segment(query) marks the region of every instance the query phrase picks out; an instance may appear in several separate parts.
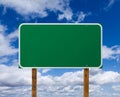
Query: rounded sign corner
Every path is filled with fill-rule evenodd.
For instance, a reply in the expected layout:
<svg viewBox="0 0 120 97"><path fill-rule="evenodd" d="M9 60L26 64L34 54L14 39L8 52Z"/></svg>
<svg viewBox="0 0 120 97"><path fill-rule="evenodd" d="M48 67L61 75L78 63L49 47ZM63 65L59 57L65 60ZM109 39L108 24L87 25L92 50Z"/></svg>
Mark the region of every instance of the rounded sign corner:
<svg viewBox="0 0 120 97"><path fill-rule="evenodd" d="M102 24L98 23L97 24L100 28L102 33Z"/></svg>
<svg viewBox="0 0 120 97"><path fill-rule="evenodd" d="M23 67L20 63L18 66L19 69L22 69Z"/></svg>
<svg viewBox="0 0 120 97"><path fill-rule="evenodd" d="M19 26L19 30L23 25L24 27L25 23L21 23Z"/></svg>

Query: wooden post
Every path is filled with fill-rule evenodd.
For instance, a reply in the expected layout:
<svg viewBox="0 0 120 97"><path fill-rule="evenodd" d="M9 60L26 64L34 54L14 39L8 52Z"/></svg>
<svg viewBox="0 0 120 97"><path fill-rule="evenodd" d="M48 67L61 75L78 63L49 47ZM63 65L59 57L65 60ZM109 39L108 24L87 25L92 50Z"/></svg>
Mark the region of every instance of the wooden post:
<svg viewBox="0 0 120 97"><path fill-rule="evenodd" d="M86 68L84 70L84 97L89 97L89 70L90 69Z"/></svg>
<svg viewBox="0 0 120 97"><path fill-rule="evenodd" d="M37 69L33 68L32 71L32 97L37 97Z"/></svg>

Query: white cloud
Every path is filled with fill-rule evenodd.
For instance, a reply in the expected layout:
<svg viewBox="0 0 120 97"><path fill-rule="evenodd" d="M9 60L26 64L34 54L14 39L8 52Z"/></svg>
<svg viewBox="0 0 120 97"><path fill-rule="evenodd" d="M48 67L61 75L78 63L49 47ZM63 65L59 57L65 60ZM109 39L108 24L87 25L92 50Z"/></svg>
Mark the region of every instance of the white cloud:
<svg viewBox="0 0 120 97"><path fill-rule="evenodd" d="M18 30L17 30L13 32L6 37L10 40L16 38L18 38Z"/></svg>
<svg viewBox="0 0 120 97"><path fill-rule="evenodd" d="M84 20L85 18L88 14L86 14L82 12L81 11L78 15L78 18L76 22L78 22L78 23Z"/></svg>
<svg viewBox="0 0 120 97"><path fill-rule="evenodd" d="M0 26L1 30L0 31L1 31L0 36L0 57L9 55L13 55L17 53L18 51L18 49L13 47L12 45L11 47L11 43L14 37L15 38L16 37L17 39L17 36L13 35L15 33L8 34L10 35L5 35L5 32L7 28L5 26L1 25Z"/></svg>
<svg viewBox="0 0 120 97"><path fill-rule="evenodd" d="M57 13L58 19L58 20L62 20L64 19L70 22L77 22L77 23L82 21L84 20L87 15L88 17L88 13L85 13L81 11L76 13L73 13L73 12L69 5L70 4L70 0L0 0L0 5L2 5L6 8L4 9L9 8L11 8L21 15L25 17L27 17L25 16L31 17L33 18L38 17L42 18L47 16L49 15L49 11L52 12ZM78 19L76 19L74 21L74 17Z"/></svg>
<svg viewBox="0 0 120 97"><path fill-rule="evenodd" d="M104 84L115 83L119 82L120 84L120 74L118 72L108 71L104 72L106 71L101 71L103 72L100 72L96 74L93 76L91 76L90 81L92 84L96 84L103 85Z"/></svg>
<svg viewBox="0 0 120 97"><path fill-rule="evenodd" d="M46 17L48 15L47 10L52 11L54 12L59 11L63 13L64 13L65 10L69 9L68 3L69 5L69 0L63 1L65 0L48 0L50 1L46 0L0 0L0 4L5 6L6 7L13 8L17 12L22 15L24 16L25 15L36 15L40 17Z"/></svg>
<svg viewBox="0 0 120 97"><path fill-rule="evenodd" d="M11 86L10 87L14 86L29 85L30 85L31 81L31 70L27 69L21 70L23 69L19 69L16 65L11 66L7 66L3 64L0 64L0 69L1 67L0 72L0 74L2 74L0 78L0 86L9 86L7 87Z"/></svg>
<svg viewBox="0 0 120 97"><path fill-rule="evenodd" d="M0 33L2 33L6 31L7 29L5 26L1 25L0 26Z"/></svg>
<svg viewBox="0 0 120 97"><path fill-rule="evenodd" d="M59 14L58 16L58 20L62 20L65 19L70 22L77 23L84 21L84 20L87 16L91 14L92 13L85 13L81 11L77 13L74 13L73 15L72 11L68 10L66 11L62 14Z"/></svg>
<svg viewBox="0 0 120 97"><path fill-rule="evenodd" d="M120 46L116 45L117 46L108 47L104 45L102 48L102 58L105 59L114 59L119 60L120 56Z"/></svg>
<svg viewBox="0 0 120 97"><path fill-rule="evenodd" d="M63 75L59 77L55 77L56 82L60 82L61 84L66 85L70 84L74 86L75 84L78 85L82 85L83 83L82 84L83 80L81 79L83 76L83 75L82 71L79 71L75 72L67 72L63 74Z"/></svg>
<svg viewBox="0 0 120 97"><path fill-rule="evenodd" d="M37 76L38 80L38 95L45 97L48 95L48 97L57 97L55 96L62 97L76 97L83 96L83 71L78 71L74 72L65 72L63 75L59 76L46 75L46 76L41 75L39 71ZM1 97L7 97L8 95L12 95L8 97L13 97L13 96L17 97L16 94L19 97L21 97L21 95L25 95L25 97L29 97L31 94L31 69L17 69L19 68L15 65L11 66L7 66L3 64L1 64L0 67L1 68L0 71L1 76L0 79L0 91L1 89L0 94L4 95ZM120 74L116 72L110 71L94 70L90 70L90 95L94 97L95 95L95 93L99 93L98 97L101 97L101 95L105 94L105 90L104 92L102 88L103 83L105 87L106 84L115 83L120 83ZM113 92L116 94L114 91L110 93L113 94ZM17 64L15 60L15 63L13 64ZM102 97L106 97L106 95L105 95ZM17 91L15 92L12 91ZM114 86L113 88L115 88ZM115 97L114 95L113 97Z"/></svg>
<svg viewBox="0 0 120 97"><path fill-rule="evenodd" d="M58 15L58 20L67 19L65 20L71 21L72 19L73 14L71 9L70 8L66 10L65 9L63 13Z"/></svg>
<svg viewBox="0 0 120 97"><path fill-rule="evenodd" d="M42 69L42 73L46 73L50 71L52 69L46 68L44 69Z"/></svg>
<svg viewBox="0 0 120 97"><path fill-rule="evenodd" d="M120 92L120 85L113 85L112 88L115 92L116 91Z"/></svg>
<svg viewBox="0 0 120 97"><path fill-rule="evenodd" d="M120 93L113 93L111 97L114 97L112 96L116 97L120 97Z"/></svg>
<svg viewBox="0 0 120 97"><path fill-rule="evenodd" d="M93 92L97 90L100 90L100 86L98 85L91 85L89 86L90 88L89 92Z"/></svg>
<svg viewBox="0 0 120 97"><path fill-rule="evenodd" d="M6 6L4 7L9 7L15 9L19 14L24 15L33 14L31 13L36 13L42 16L46 16L46 13L44 11L45 7L44 9L45 3L44 1L41 5L40 1L41 3L41 0L36 0L34 3L34 0L19 0L21 1L17 0L1 0L0 3L0 4Z"/></svg>
<svg viewBox="0 0 120 97"><path fill-rule="evenodd" d="M78 13L73 15L73 17L72 22L79 23L83 21L84 21L84 19L88 16L92 14L90 12L86 13L85 13L81 11L82 12L78 12ZM75 16L76 19L74 19Z"/></svg>

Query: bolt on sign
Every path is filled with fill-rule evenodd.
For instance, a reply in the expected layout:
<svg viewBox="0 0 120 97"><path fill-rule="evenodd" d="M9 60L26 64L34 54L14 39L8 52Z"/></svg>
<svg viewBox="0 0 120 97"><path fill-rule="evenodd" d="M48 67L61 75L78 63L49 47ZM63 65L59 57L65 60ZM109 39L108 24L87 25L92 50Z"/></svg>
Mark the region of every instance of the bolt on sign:
<svg viewBox="0 0 120 97"><path fill-rule="evenodd" d="M101 42L102 32L102 28L100 24L95 23L89 24L91 23L80 23L76 24L72 23L69 24L65 23L57 24L59 23L45 23L41 24L29 23L24 23L20 25L19 30L19 52L20 50L19 57L19 66L22 67L32 67L30 68L39 67L100 67L101 65L101 48L102 40Z"/></svg>

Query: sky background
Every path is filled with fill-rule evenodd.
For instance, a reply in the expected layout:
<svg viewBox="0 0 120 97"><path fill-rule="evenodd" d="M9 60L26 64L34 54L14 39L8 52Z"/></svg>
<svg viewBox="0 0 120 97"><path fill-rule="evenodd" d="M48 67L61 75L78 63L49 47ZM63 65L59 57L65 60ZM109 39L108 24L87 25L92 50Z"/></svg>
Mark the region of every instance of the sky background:
<svg viewBox="0 0 120 97"><path fill-rule="evenodd" d="M19 55L18 48L18 28L21 23L100 23L103 27L103 41L102 50L103 68L99 69L98 68L94 69L90 68L90 87L89 91L90 93L90 97L120 97L120 0L0 0L0 69L0 97L31 97L31 69L26 68L22 69L18 69L18 53ZM76 97L83 97L83 69L69 69L71 68L63 69L58 68L56 69L49 69L51 68L43 69L38 68L38 97Z"/></svg>

